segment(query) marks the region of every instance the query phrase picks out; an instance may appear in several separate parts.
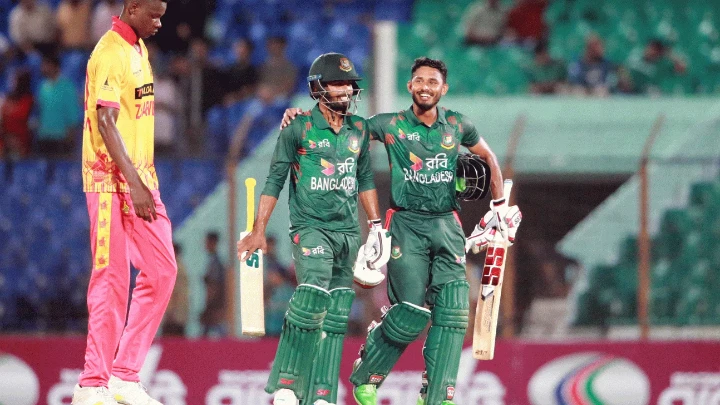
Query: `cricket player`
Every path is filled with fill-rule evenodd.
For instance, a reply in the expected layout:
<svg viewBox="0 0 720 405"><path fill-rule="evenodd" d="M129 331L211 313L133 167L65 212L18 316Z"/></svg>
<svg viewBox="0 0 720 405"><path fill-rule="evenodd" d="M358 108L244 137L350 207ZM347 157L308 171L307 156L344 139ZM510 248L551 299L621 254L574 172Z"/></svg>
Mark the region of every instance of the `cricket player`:
<svg viewBox="0 0 720 405"><path fill-rule="evenodd" d="M516 207L510 208L503 196L503 179L497 158L469 120L460 113L436 106L448 90L446 65L441 61L425 58L415 59L407 86L413 101L411 108L395 113L379 114L366 121L371 138L385 143L391 169L391 209L387 212L385 225L391 233L392 246L388 269L388 295L392 305L383 316L383 320L372 327L350 379L354 386L354 397L359 405L377 405L377 390L407 346L417 338L431 319L431 325L423 351L426 367L427 385L422 388L418 404L429 405L451 405L455 391L455 383L469 315L469 286L465 274L465 253L469 248L479 251L497 231L512 241L517 227L508 228L511 218L520 214ZM459 206L456 196L455 170L461 145L485 161L491 169L490 190L493 198L490 210L466 241L457 214ZM286 112L284 123L301 111L292 108ZM362 276L356 273L356 281L363 285Z"/></svg>
<svg viewBox="0 0 720 405"><path fill-rule="evenodd" d="M148 59L148 52L142 39L157 33L167 6L165 0L125 0L121 17L113 17L112 28L102 36L92 53L87 66L82 158L83 162L83 184L90 220L91 246L93 265L87 297L89 320L84 369L74 390L72 405L161 405L151 398L140 383L138 374L162 319L176 279L177 267L172 244L171 224L161 199L154 164L154 98L153 75ZM127 316L131 262L139 271Z"/></svg>
<svg viewBox="0 0 720 405"><path fill-rule="evenodd" d="M311 98L319 101L308 115L300 117L280 132L266 184L262 193L253 231L237 243L239 260L244 260L257 249L266 249L266 226L290 170L291 176L289 196L290 228L298 285L290 302L266 391L275 394L273 405L316 404L334 404L337 399L338 376L343 342L354 293L352 286L354 265L361 245L357 208L358 196L369 219L370 232L363 253L370 266L380 268L389 258L389 233L382 228L377 197L370 163L368 130L364 120L352 114L360 90L357 83L361 79L349 59L338 52L320 55L311 65L308 80Z"/></svg>

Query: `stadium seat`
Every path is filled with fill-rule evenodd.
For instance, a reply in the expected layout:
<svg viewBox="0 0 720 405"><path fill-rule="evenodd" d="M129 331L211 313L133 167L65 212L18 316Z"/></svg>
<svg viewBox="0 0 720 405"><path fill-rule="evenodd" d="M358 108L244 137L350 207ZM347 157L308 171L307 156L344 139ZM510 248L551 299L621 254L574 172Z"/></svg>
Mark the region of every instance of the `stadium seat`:
<svg viewBox="0 0 720 405"><path fill-rule="evenodd" d="M36 191L44 188L47 182L47 173L48 163L44 160L29 159L18 161L12 164L12 184L19 187L24 191Z"/></svg>

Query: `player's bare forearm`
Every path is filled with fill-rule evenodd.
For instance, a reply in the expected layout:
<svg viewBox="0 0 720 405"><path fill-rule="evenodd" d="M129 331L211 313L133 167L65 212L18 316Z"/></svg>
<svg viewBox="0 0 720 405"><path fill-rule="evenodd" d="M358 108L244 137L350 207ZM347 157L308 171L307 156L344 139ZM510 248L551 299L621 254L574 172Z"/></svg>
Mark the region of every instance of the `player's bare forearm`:
<svg viewBox="0 0 720 405"><path fill-rule="evenodd" d="M119 109L106 107L100 107L97 112L98 124L98 129L110 156L121 172L128 184L130 190L130 194L136 215L146 221L151 222L157 218L154 199L149 189L142 181L130 158L120 133L116 125L119 113Z"/></svg>
<svg viewBox="0 0 720 405"><path fill-rule="evenodd" d="M126 148L116 124L119 113L119 109L107 107L99 107L97 111L99 131L110 156L114 162L118 167L128 183L131 187L136 186L141 182L140 176L135 169Z"/></svg>
<svg viewBox="0 0 720 405"><path fill-rule="evenodd" d="M503 197L503 178L501 169L497 157L483 138L480 138L479 142L475 145L468 148L470 152L477 155L489 165L491 174L490 190L493 199L498 199Z"/></svg>
<svg viewBox="0 0 720 405"><path fill-rule="evenodd" d="M265 195L261 195L258 210L252 231L244 238L237 242L237 254L240 261L244 261L254 252L259 249L265 251L267 248L266 236L265 236L267 224L277 203L277 198L272 196Z"/></svg>
<svg viewBox="0 0 720 405"><path fill-rule="evenodd" d="M366 190L359 193L359 198L369 220L373 220L380 219L380 213L378 197L376 189L369 189L371 190Z"/></svg>

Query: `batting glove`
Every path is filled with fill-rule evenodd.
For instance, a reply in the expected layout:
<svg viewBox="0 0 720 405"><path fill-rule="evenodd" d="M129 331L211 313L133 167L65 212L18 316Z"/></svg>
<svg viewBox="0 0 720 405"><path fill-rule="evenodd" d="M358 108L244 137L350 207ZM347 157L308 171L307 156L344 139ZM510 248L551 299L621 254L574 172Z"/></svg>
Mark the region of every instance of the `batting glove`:
<svg viewBox="0 0 720 405"><path fill-rule="evenodd" d="M385 275L381 271L367 268L367 261L364 255L365 245L360 247L357 258L354 265L353 274L354 282L363 288L372 288L380 284L385 279Z"/></svg>
<svg viewBox="0 0 720 405"><path fill-rule="evenodd" d="M511 206L508 209L502 221L497 221L495 214L492 210L488 211L475 228L471 236L466 239L466 252L472 249L473 253L478 253L485 249L495 236L498 231L498 223L504 224L507 231L507 235L508 247L514 244L516 233L522 220L522 214L517 206Z"/></svg>
<svg viewBox="0 0 720 405"><path fill-rule="evenodd" d="M368 221L370 229L363 253L369 269L378 270L388 262L390 255L390 249L391 239L389 231L382 228L381 220L379 219Z"/></svg>

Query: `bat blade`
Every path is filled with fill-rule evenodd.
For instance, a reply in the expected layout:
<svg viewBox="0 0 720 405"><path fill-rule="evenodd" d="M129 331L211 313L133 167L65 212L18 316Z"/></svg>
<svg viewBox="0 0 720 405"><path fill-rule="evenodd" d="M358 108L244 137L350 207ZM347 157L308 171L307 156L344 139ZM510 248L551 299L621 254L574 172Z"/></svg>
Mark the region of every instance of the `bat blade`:
<svg viewBox="0 0 720 405"><path fill-rule="evenodd" d="M262 250L256 250L247 260L240 262L240 289L241 331L243 335L254 336L264 336L265 332L263 280L263 272L264 267ZM241 232L241 239L247 236L248 232Z"/></svg>
<svg viewBox="0 0 720 405"><path fill-rule="evenodd" d="M480 292L477 303L473 336L473 358L481 360L492 360L494 356L495 344L501 297L503 276L506 262L506 255L508 247L508 241L497 231L492 242L488 245L482 275ZM504 187L504 196L509 203L510 194L512 186L512 180L505 180Z"/></svg>
<svg viewBox="0 0 720 405"><path fill-rule="evenodd" d="M245 260L240 262L240 290L241 334L251 336L265 336L264 301L264 281L263 276L264 272L263 251L259 249L254 252ZM246 192L246 211L247 216L246 225L246 231L241 233L240 239L244 238L253 230L255 210L255 205L254 190L256 183L255 178L248 178L245 180Z"/></svg>

